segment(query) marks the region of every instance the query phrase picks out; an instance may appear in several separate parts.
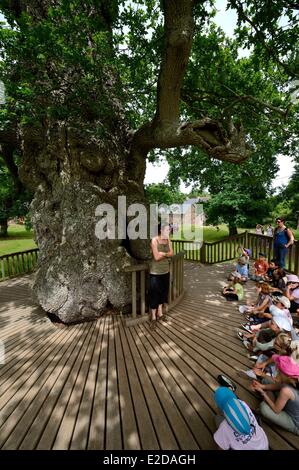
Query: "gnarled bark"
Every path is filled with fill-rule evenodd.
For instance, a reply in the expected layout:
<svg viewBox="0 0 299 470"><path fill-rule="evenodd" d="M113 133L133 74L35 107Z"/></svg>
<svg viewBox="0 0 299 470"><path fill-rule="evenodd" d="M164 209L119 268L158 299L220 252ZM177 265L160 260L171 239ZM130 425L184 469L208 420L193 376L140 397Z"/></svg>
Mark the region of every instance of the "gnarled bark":
<svg viewBox="0 0 299 470"><path fill-rule="evenodd" d="M123 150L125 142L120 141L113 145L103 141L96 142L74 129L67 129L56 124L46 129L27 128L22 130L23 152L23 162L20 173L23 181L35 191L35 196L31 206L32 220L40 252L38 268L33 288L38 301L43 309L58 316L61 320L67 323L94 318L102 314L108 306L118 310L123 309L130 304L130 276L124 272L124 267L136 263L138 259L146 259L149 253L145 244L137 241L130 245L129 253L122 240L99 240L96 235L96 225L99 219L96 215L96 207L103 203L110 203L117 211L118 195L126 195L128 204L144 200L142 185L136 184L135 175L127 164ZM138 180L143 181L144 174L142 170Z"/></svg>

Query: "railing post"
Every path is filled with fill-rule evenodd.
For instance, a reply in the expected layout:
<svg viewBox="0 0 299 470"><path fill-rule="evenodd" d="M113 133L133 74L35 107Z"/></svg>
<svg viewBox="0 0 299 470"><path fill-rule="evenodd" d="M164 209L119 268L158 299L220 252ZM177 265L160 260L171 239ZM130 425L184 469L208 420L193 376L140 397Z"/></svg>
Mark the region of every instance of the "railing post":
<svg viewBox="0 0 299 470"><path fill-rule="evenodd" d="M203 240L202 245L200 249L200 262L204 264L205 262L205 243Z"/></svg>
<svg viewBox="0 0 299 470"><path fill-rule="evenodd" d="M132 314L133 318L136 318L137 312L137 301L136 282L136 271L132 271Z"/></svg>
<svg viewBox="0 0 299 470"><path fill-rule="evenodd" d="M2 257L1 262L1 269L2 277L4 280L5 276L5 271L4 264L4 260Z"/></svg>

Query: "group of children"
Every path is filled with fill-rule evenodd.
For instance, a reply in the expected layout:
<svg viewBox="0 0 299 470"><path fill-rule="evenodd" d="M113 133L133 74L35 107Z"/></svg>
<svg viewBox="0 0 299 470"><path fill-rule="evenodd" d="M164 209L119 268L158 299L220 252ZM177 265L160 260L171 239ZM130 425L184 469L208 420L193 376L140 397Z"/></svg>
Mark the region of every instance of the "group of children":
<svg viewBox="0 0 299 470"><path fill-rule="evenodd" d="M243 301L244 295L244 284L250 279L256 282L257 298L253 301L239 307L239 311L244 317L241 327L243 331L238 331L238 336L248 351L248 356L254 363L253 368L247 371L239 370L239 374L252 381L249 388L260 395L262 401L259 409L252 413L247 404L238 399L231 389L225 390L226 387L219 387L215 393L215 401L221 412L221 418L217 417L216 423L219 427L214 435L215 441L221 449L268 450L268 443L267 436L256 420L256 413L260 414L265 419L299 436L299 339L296 328L299 323L299 277L293 274L288 274L272 260L268 263L264 254L259 252L259 259L253 263L254 272L250 273L250 250L242 248L242 253L233 272L229 276L229 285L224 288L222 293L227 300ZM236 420L240 425L236 426Z"/></svg>

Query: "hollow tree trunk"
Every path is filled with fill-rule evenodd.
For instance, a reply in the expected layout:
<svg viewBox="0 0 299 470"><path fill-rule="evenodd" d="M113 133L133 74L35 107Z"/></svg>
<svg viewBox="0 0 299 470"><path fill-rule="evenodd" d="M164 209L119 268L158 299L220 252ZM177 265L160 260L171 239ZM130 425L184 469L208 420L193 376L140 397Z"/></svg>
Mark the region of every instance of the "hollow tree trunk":
<svg viewBox="0 0 299 470"><path fill-rule="evenodd" d="M125 155L127 143L121 133L113 136L113 140L96 142L89 140L87 136L75 130L66 129L55 124L52 128L40 129L27 129L23 131L23 162L20 173L23 181L29 186L35 186L35 195L31 206L32 220L40 253L39 262L33 289L39 303L45 311L53 313L66 323L95 318L102 314L108 306L118 310L123 309L130 304L131 292L130 275L123 273L124 266L136 263L135 259L144 259L148 257L148 243L138 239L125 248L123 240L99 240L95 235L96 223L100 220L96 215L96 207L103 203L108 203L117 209L118 195L127 196L127 204L144 201L143 182L146 161L142 158L129 166L126 162Z"/></svg>

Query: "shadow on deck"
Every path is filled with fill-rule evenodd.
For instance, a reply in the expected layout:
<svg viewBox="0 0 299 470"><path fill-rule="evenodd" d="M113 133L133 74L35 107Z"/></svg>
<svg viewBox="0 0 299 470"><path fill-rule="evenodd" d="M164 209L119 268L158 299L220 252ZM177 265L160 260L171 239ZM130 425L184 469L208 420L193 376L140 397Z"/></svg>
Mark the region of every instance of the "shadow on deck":
<svg viewBox="0 0 299 470"><path fill-rule="evenodd" d="M182 302L173 309L168 323L159 324L157 330L152 333L147 323L124 329L119 318L108 315L94 322L66 327L52 324L47 317L31 300L28 276L1 283L0 290L0 338L5 344L5 364L0 366L0 448L5 449L147 449L173 450L216 449L213 439L215 406L212 392L218 384L215 379L220 372L229 375L237 385L238 396L254 408L258 405L257 399L248 389L248 382L237 375L237 368L247 368L252 365L235 333L242 319L235 302L226 302L219 293L225 282L225 265L204 266L185 262L185 283L187 292ZM299 449L299 438L278 428L264 424L272 449ZM253 282L245 289L254 296Z"/></svg>

